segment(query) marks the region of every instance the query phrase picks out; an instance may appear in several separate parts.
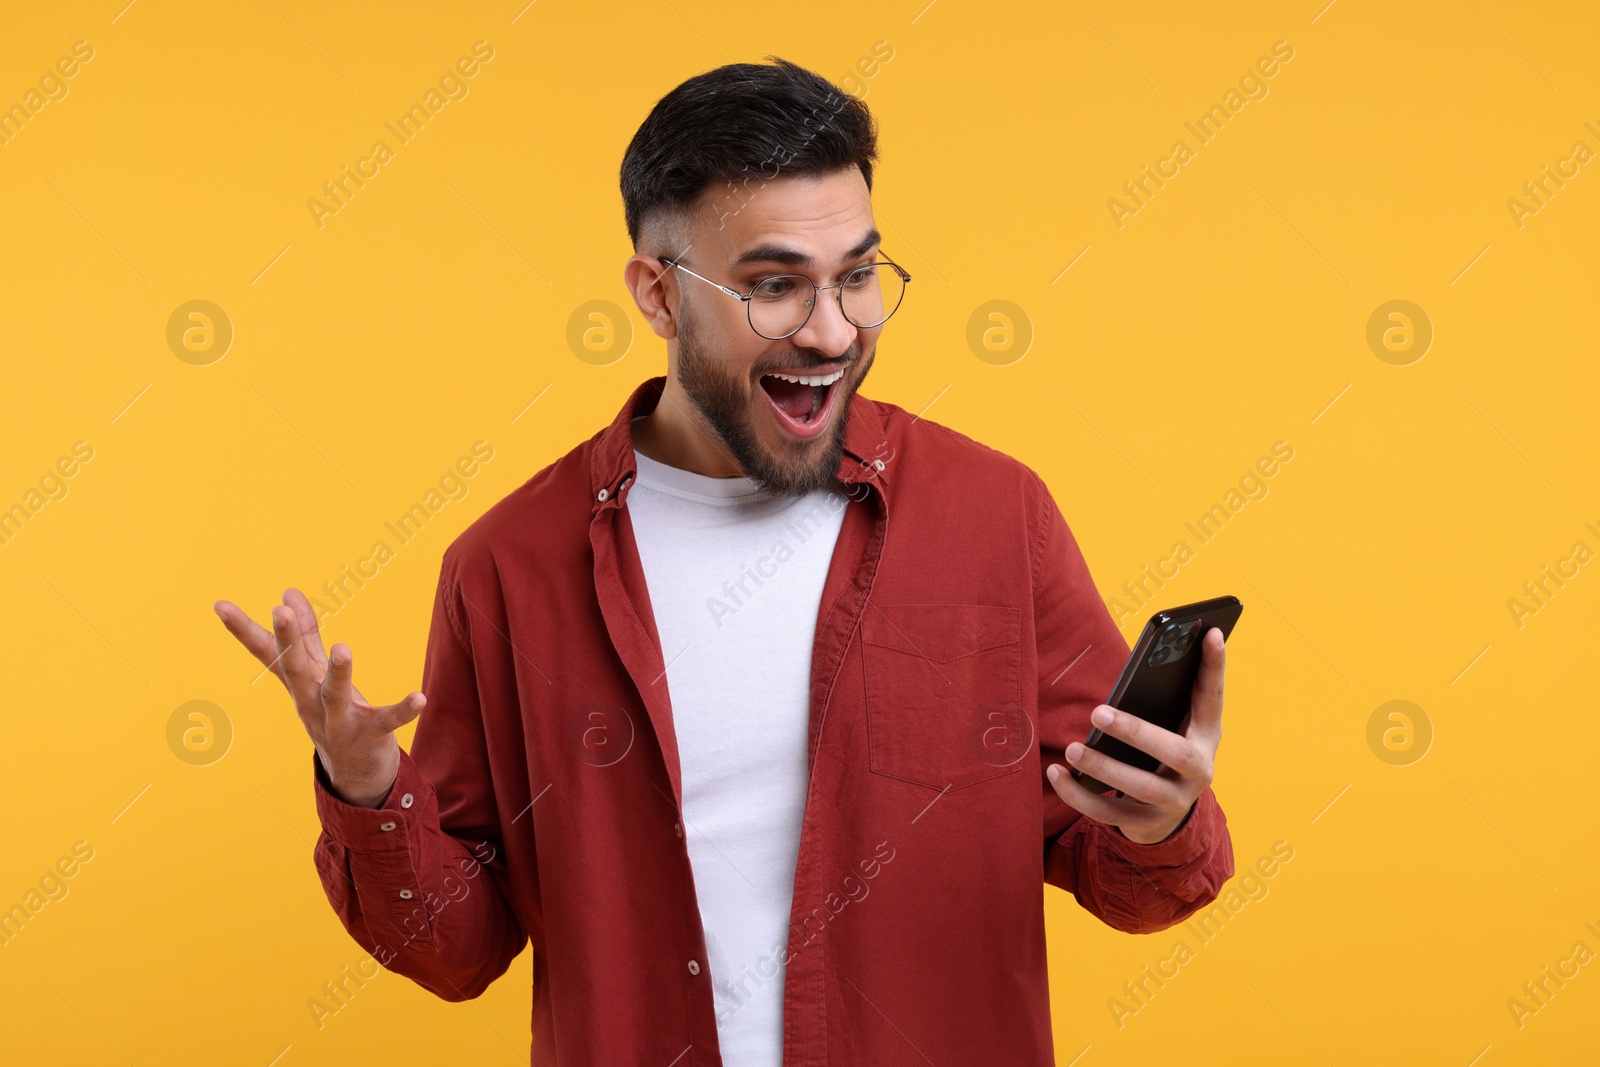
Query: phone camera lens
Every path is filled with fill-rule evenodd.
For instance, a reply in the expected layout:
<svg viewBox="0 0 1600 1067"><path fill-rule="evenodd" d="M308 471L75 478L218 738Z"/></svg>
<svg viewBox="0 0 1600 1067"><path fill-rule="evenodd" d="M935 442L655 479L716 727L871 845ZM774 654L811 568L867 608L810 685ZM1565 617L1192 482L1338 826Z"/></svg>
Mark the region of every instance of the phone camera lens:
<svg viewBox="0 0 1600 1067"><path fill-rule="evenodd" d="M1184 654L1193 643L1193 633L1185 633L1177 642L1174 648L1174 654L1180 656Z"/></svg>
<svg viewBox="0 0 1600 1067"><path fill-rule="evenodd" d="M1164 664L1169 657L1169 649L1166 647L1158 647L1153 652L1149 659L1150 666L1158 666Z"/></svg>

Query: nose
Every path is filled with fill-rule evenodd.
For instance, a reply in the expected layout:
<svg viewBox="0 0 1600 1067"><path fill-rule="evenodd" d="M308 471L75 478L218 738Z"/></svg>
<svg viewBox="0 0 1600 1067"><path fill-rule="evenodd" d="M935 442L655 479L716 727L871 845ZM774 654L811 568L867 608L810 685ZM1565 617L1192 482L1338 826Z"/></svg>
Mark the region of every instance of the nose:
<svg viewBox="0 0 1600 1067"><path fill-rule="evenodd" d="M835 359L842 357L858 339L859 328L844 318L839 297L839 289L818 290L814 298L815 304L804 326L788 339L798 347L813 348Z"/></svg>

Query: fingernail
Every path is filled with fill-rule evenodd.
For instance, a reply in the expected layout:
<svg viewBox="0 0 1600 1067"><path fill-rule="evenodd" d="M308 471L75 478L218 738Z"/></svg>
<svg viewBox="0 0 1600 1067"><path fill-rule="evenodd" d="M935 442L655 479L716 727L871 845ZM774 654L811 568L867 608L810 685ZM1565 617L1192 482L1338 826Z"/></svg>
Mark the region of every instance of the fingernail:
<svg viewBox="0 0 1600 1067"><path fill-rule="evenodd" d="M214 603L213 608L214 612L218 615L219 618L223 618L223 612L220 603Z"/></svg>
<svg viewBox="0 0 1600 1067"><path fill-rule="evenodd" d="M1091 720L1095 725L1104 726L1108 725L1112 722L1114 717L1109 709L1102 707L1094 709L1091 715Z"/></svg>
<svg viewBox="0 0 1600 1067"><path fill-rule="evenodd" d="M1084 746L1076 741L1067 746L1065 752L1066 758L1073 762L1077 762L1083 752Z"/></svg>
<svg viewBox="0 0 1600 1067"><path fill-rule="evenodd" d="M1047 777L1052 784L1056 784L1059 780L1061 772L1054 764L1047 768Z"/></svg>

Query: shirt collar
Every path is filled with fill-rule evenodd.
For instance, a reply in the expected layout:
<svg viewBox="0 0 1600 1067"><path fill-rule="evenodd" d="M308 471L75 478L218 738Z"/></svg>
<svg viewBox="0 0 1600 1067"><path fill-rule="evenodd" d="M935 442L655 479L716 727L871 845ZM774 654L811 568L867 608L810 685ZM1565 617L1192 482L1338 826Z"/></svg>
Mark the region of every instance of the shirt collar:
<svg viewBox="0 0 1600 1067"><path fill-rule="evenodd" d="M637 473L630 420L651 412L659 401L667 380L665 376L655 376L646 380L636 387L610 425L599 434L591 453L591 503L594 513L603 508L619 506ZM889 485L887 458L893 455L885 437L883 421L875 403L858 393L850 404L844 444L836 479L846 485L871 484L887 497Z"/></svg>

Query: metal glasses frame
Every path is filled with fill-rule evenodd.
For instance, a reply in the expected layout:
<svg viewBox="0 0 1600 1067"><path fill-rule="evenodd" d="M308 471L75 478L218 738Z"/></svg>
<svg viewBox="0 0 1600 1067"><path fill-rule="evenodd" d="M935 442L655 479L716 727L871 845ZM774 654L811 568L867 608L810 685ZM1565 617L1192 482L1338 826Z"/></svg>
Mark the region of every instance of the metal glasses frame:
<svg viewBox="0 0 1600 1067"><path fill-rule="evenodd" d="M765 339L776 340L787 338L803 329L816 307L815 295L829 289L839 290L836 295L843 318L862 329L875 328L894 314L903 299L905 290L902 286L900 299L878 322L870 324L855 323L844 310L842 303L843 287L852 276L860 271L885 265L892 267L905 283L911 282L911 276L902 267L885 257L852 269L835 285L819 286L808 276L803 274L783 273L764 276L753 284L749 294L743 294L699 274L673 258L657 256L658 260L701 280L745 304L748 322L755 333ZM778 337L770 337L754 327L750 309L754 293L759 286L775 278L802 278L813 286L814 293L805 317L794 329Z"/></svg>

